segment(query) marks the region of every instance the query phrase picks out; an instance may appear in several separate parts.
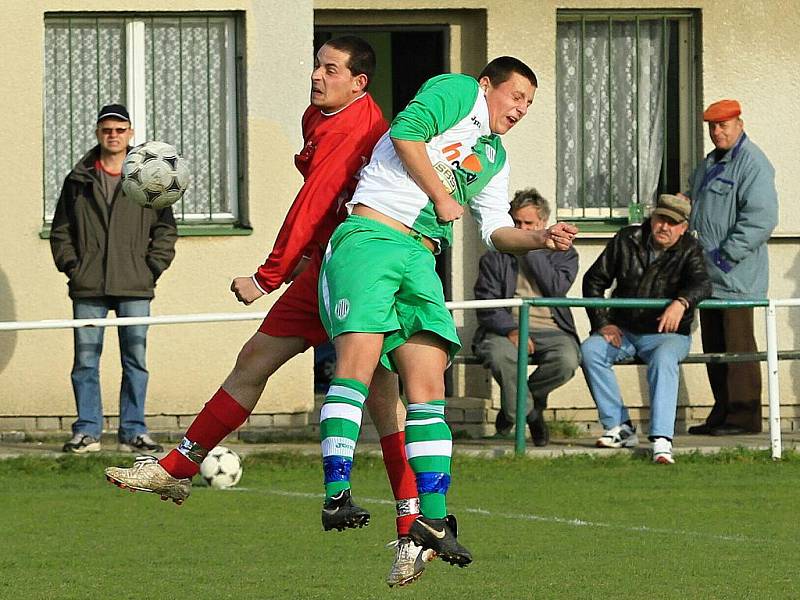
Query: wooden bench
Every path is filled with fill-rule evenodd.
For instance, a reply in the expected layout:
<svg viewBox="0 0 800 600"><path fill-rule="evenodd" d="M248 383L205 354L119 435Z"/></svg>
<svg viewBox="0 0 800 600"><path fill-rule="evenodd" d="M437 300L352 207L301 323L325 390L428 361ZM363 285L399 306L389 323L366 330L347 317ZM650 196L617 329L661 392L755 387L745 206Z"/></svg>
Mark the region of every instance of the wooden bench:
<svg viewBox="0 0 800 600"><path fill-rule="evenodd" d="M755 352L753 353L691 353L680 363L689 364L726 363L759 362L767 360L767 352ZM451 362L455 365L483 365L483 361L476 356L463 354L455 356ZM778 352L778 360L793 360L800 359L800 350L786 350ZM639 365L646 364L637 357L626 359L615 364L622 365L628 365L632 364ZM528 365L536 364L530 356Z"/></svg>

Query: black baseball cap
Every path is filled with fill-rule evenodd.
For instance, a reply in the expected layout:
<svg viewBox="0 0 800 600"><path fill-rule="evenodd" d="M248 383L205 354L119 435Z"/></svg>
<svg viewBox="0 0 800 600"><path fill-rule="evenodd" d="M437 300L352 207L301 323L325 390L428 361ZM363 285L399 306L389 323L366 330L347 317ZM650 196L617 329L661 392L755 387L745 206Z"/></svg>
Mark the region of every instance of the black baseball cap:
<svg viewBox="0 0 800 600"><path fill-rule="evenodd" d="M102 107L98 114L97 123L98 123L107 118L114 118L125 121L129 123L131 122L127 108L121 104L111 104Z"/></svg>

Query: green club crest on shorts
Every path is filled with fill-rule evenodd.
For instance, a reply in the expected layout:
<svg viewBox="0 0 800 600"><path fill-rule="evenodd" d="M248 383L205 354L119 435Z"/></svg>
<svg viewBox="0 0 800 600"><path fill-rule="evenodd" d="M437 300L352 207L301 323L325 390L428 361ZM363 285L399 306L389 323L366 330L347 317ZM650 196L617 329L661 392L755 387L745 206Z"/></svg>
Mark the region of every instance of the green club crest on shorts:
<svg viewBox="0 0 800 600"><path fill-rule="evenodd" d="M344 320L348 315L350 311L350 301L346 298L342 298L336 303L334 311L336 317L340 320Z"/></svg>

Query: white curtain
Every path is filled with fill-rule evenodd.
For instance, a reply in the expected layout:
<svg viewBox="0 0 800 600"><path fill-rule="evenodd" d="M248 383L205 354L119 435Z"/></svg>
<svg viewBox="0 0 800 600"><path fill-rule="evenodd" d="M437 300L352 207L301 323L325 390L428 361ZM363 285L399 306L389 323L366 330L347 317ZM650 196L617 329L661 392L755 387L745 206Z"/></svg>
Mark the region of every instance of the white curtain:
<svg viewBox="0 0 800 600"><path fill-rule="evenodd" d="M157 19L150 23L145 38L147 85L147 102L149 137L173 144L188 161L192 172L192 186L185 196L182 207L175 206L176 218L182 213L196 215L232 212L227 192L229 174L226 168L227 152L236 152L236 148L227 148L226 133L226 115L235 115L235 107L227 107L226 78L226 48L230 41L226 40L225 25L222 21L208 21L204 18L185 17L180 19Z"/></svg>
<svg viewBox="0 0 800 600"><path fill-rule="evenodd" d="M208 218L212 215L231 213L235 199L229 196L229 178L237 176L228 172L228 152L237 152L226 136L228 120L235 118L235 106L228 106L229 64L227 53L233 52L232 40L227 39L225 19L198 17L159 17L145 19L146 102L148 138L172 143L188 161L192 172L192 184L180 204L173 207L177 217ZM51 220L64 178L79 158L96 143L94 132L97 112L103 105L116 102L126 103L126 57L125 18L96 19L54 18L46 21L45 44L45 113L44 117L45 219Z"/></svg>
<svg viewBox="0 0 800 600"><path fill-rule="evenodd" d="M639 20L638 44L636 21L613 21L609 30L609 21L586 21L584 35L579 21L559 22L557 32L557 142L558 206L562 208L608 208L607 215L615 208L626 208L631 203L652 204L657 190L664 149L664 98L663 83L667 67L663 45L665 32L662 20Z"/></svg>
<svg viewBox="0 0 800 600"><path fill-rule="evenodd" d="M65 177L74 165L97 141L94 133L97 113L102 106L111 103L124 103L126 96L125 69L125 33L123 20L81 19L60 19L47 22L45 30L45 62L44 127L44 213L47 220L51 219Z"/></svg>

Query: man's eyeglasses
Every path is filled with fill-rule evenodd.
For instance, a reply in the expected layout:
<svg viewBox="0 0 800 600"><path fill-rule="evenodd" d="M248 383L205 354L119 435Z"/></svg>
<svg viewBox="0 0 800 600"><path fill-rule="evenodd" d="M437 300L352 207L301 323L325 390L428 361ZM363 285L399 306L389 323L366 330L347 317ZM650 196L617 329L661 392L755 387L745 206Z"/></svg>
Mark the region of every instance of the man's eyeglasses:
<svg viewBox="0 0 800 600"><path fill-rule="evenodd" d="M110 135L114 132L119 135L123 134L130 129L128 128L117 127L119 128L100 128L100 132L104 135Z"/></svg>

